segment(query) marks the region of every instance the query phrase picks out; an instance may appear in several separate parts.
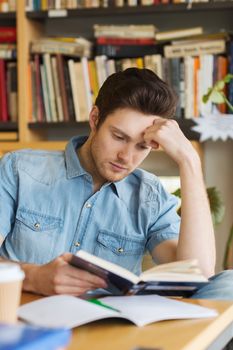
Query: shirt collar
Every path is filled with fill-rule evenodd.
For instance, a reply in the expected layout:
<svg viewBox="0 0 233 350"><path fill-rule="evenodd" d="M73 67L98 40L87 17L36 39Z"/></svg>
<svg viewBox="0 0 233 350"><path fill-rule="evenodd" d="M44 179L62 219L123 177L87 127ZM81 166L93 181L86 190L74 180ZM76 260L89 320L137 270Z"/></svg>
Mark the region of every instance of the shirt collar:
<svg viewBox="0 0 233 350"><path fill-rule="evenodd" d="M76 136L71 139L68 143L65 150L65 158L66 164L67 178L69 179L86 174L88 173L82 168L76 150L85 143L88 137L86 136Z"/></svg>
<svg viewBox="0 0 233 350"><path fill-rule="evenodd" d="M65 150L65 157L67 173L67 178L69 179L87 174L88 174L82 167L79 160L76 150L84 144L88 138L87 136L74 136L68 143ZM123 198L124 196L124 182L127 178L121 179L123 180L103 185L105 186L109 186L109 185L119 198Z"/></svg>

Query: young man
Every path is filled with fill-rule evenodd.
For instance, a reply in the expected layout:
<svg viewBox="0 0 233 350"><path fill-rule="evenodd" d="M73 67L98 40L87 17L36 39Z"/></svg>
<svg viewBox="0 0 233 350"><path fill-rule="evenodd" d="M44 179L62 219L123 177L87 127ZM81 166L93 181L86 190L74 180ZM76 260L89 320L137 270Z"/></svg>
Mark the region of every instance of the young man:
<svg viewBox="0 0 233 350"><path fill-rule="evenodd" d="M47 295L62 293L66 294L79 295L89 290L107 286L103 280L85 271L72 267L69 262L72 253L82 249L125 267L136 273L140 272L141 261L146 248L150 252L156 262L161 263L190 258L197 258L203 271L208 277L214 274L215 258L214 232L199 159L191 144L182 133L177 123L169 118L173 116L176 104L176 98L171 89L150 70L132 68L112 75L108 78L101 88L95 104L90 113L90 125L91 131L89 137L78 137L71 140L64 152L52 152L25 150L8 154L2 159L0 169L0 232L2 239L0 254L3 259L19 261L25 272L24 290ZM158 179L153 175L137 168L153 148L160 146L179 166L181 182L182 202L182 211L181 222L176 212L176 200L164 190Z"/></svg>

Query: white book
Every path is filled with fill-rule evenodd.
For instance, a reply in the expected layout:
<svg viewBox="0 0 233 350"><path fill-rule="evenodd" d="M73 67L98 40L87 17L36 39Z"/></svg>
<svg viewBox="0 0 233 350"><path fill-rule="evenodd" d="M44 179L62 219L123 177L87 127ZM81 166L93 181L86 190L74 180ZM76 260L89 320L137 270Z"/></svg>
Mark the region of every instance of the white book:
<svg viewBox="0 0 233 350"><path fill-rule="evenodd" d="M81 60L83 72L84 82L85 86L86 98L87 103L88 115L92 108L92 96L91 91L90 80L88 68L88 61L86 57L82 57Z"/></svg>
<svg viewBox="0 0 233 350"><path fill-rule="evenodd" d="M101 56L96 56L95 59L97 73L98 83L98 84L100 88L106 79L108 75L107 74L107 68L106 64L107 60L107 56L103 55L99 55Z"/></svg>
<svg viewBox="0 0 233 350"><path fill-rule="evenodd" d="M153 55L146 55L144 58L144 62L145 68L152 70L155 74L157 74L162 80L162 56L159 54L155 54Z"/></svg>
<svg viewBox="0 0 233 350"><path fill-rule="evenodd" d="M51 121L56 122L58 121L57 112L57 108L55 98L54 86L53 82L51 66L51 58L50 54L46 53L44 54L43 55L43 59L45 70L46 77L47 81L48 91L48 97L50 106L51 114Z"/></svg>
<svg viewBox="0 0 233 350"><path fill-rule="evenodd" d="M83 300L77 297L65 295L60 295L43 298L26 304L18 308L18 316L23 320L38 326L55 328L58 327L73 328L97 320L109 318L119 318L126 319L135 324L136 326L141 327L151 323L164 320L181 319L195 319L216 317L218 313L216 310L192 304L155 295L137 296L107 297L92 301Z"/></svg>
<svg viewBox="0 0 233 350"><path fill-rule="evenodd" d="M74 66L76 83L78 93L78 97L80 112L80 117L79 121L87 121L89 117L88 108L87 98L86 93L86 89L84 76L83 67L81 62L75 62Z"/></svg>
<svg viewBox="0 0 233 350"><path fill-rule="evenodd" d="M48 95L48 89L46 77L44 65L42 63L40 66L41 81L42 85L42 91L44 104L45 112L45 117L47 122L51 122L52 121L51 117L51 113L49 104Z"/></svg>
<svg viewBox="0 0 233 350"><path fill-rule="evenodd" d="M54 86L56 103L57 105L58 117L58 121L62 122L64 119L62 104L61 93L58 79L58 75L57 62L56 57L51 57L51 62L52 74Z"/></svg>
<svg viewBox="0 0 233 350"><path fill-rule="evenodd" d="M185 82L185 119L189 119L194 117L194 85L194 58L190 56L188 56L184 58Z"/></svg>
<svg viewBox="0 0 233 350"><path fill-rule="evenodd" d="M79 91L77 83L75 68L75 63L73 59L69 59L68 62L69 76L70 74L71 88L73 101L74 105L75 115L75 119L77 122L81 121L80 111L79 98Z"/></svg>

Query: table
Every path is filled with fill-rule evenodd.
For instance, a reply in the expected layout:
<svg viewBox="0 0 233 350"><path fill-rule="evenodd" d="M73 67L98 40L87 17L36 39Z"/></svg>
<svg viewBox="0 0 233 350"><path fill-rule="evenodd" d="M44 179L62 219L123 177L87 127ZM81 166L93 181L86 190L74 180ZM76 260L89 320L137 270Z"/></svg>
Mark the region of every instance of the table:
<svg viewBox="0 0 233 350"><path fill-rule="evenodd" d="M67 350L133 350L142 347L142 348L168 350L222 350L225 345L233 338L233 302L206 300L195 300L183 299L185 301L199 305L216 309L219 313L218 317L212 319L176 320L159 322L139 328L123 320L109 319L82 326L74 329L71 343ZM28 293L22 293L21 305L22 304L35 300L42 297Z"/></svg>

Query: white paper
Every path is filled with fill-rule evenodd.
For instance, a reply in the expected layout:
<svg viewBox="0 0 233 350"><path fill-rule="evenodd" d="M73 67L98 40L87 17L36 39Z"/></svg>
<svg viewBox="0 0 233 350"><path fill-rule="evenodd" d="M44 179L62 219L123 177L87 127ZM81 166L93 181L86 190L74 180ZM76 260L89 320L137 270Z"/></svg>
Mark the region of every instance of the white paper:
<svg viewBox="0 0 233 350"><path fill-rule="evenodd" d="M109 297L99 299L104 303L113 307L121 311L121 313L108 309L72 296L61 295L57 296L47 297L24 305L19 308L18 316L24 320L37 326L73 328L89 322L101 319L114 317L128 319L138 326L143 326L150 323L162 320L175 319L198 318L213 317L217 316L217 312L214 310L191 304L178 301L155 295L137 296Z"/></svg>
<svg viewBox="0 0 233 350"><path fill-rule="evenodd" d="M108 305L121 310L122 315L126 318L130 320L139 326L143 326L150 323L157 321L175 319L203 318L214 317L218 314L215 310L172 299L167 298L156 295L148 295L144 296L134 296L112 297L106 297L101 300Z"/></svg>
<svg viewBox="0 0 233 350"><path fill-rule="evenodd" d="M193 126L192 129L193 130L200 133L200 142L206 141L208 139L215 141L219 139L225 141L229 138L233 139L233 115L231 114L222 114L216 111L213 113L206 114L202 117L198 118L194 118L192 119L197 125Z"/></svg>

